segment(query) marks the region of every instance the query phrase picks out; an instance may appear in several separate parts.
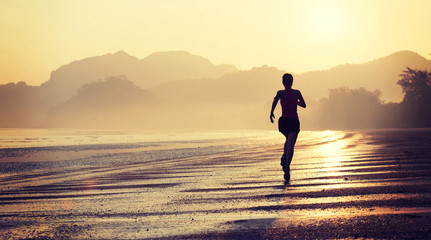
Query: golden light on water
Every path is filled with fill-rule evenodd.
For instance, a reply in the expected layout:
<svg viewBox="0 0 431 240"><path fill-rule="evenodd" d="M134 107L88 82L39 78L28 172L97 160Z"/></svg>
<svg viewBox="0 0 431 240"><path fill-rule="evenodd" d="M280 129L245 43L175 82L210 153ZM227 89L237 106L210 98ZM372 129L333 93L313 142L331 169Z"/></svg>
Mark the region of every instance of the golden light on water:
<svg viewBox="0 0 431 240"><path fill-rule="evenodd" d="M344 159L344 155L345 149L348 144L349 139L343 139L344 134L340 132L328 131L326 136L324 137L326 144L320 145L318 150L323 158L323 162L325 171L336 172L338 168L342 166L342 163Z"/></svg>

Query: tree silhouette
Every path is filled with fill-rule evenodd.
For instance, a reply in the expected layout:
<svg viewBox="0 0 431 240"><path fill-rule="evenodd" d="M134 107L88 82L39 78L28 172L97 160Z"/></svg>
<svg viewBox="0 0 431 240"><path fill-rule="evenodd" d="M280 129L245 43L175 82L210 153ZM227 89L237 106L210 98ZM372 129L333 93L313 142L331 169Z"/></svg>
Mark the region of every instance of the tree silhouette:
<svg viewBox="0 0 431 240"><path fill-rule="evenodd" d="M414 70L407 67L407 70L404 70L402 74L399 75L403 78L396 83L402 87L405 94L404 101L417 101L421 99L426 96L429 92L431 83L431 73L426 70L422 71L423 70Z"/></svg>
<svg viewBox="0 0 431 240"><path fill-rule="evenodd" d="M405 94L403 101L401 104L401 114L400 118L403 127L431 127L431 108L428 106L431 101L431 73L426 70L415 70L408 68L400 75L402 77L397 83L402 87Z"/></svg>
<svg viewBox="0 0 431 240"><path fill-rule="evenodd" d="M319 107L320 111L319 122L320 127L326 129L348 129L371 128L380 127L378 121L380 117L382 109L382 103L380 99L381 92L377 90L373 92L368 91L364 88L352 89L344 87L334 89L330 89L328 98L322 100Z"/></svg>

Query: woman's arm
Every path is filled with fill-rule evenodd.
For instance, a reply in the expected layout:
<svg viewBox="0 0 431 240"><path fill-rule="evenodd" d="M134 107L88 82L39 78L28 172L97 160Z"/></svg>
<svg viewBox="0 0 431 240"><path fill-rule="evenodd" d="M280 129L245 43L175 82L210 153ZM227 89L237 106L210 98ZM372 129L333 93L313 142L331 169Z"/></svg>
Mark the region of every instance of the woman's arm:
<svg viewBox="0 0 431 240"><path fill-rule="evenodd" d="M277 104L280 97L279 98L279 94L278 92L274 99L272 105L270 115L270 119L271 123L274 123L274 118L275 118L274 114L274 110L275 110Z"/></svg>
<svg viewBox="0 0 431 240"><path fill-rule="evenodd" d="M302 95L300 91L298 90L299 95L298 98L298 102L297 104L301 107L306 108L306 105L305 100L304 100Z"/></svg>

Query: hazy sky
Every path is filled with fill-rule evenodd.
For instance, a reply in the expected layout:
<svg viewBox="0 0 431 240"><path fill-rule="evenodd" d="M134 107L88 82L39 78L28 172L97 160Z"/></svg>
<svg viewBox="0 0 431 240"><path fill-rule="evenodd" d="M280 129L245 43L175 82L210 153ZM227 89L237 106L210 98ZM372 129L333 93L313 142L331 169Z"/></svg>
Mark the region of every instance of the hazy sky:
<svg viewBox="0 0 431 240"><path fill-rule="evenodd" d="M363 63L402 50L414 51L429 59L431 51L431 0L342 0L338 1L310 0L264 0L260 1L244 0L145 0L140 1L122 0L0 0L0 83L24 81L32 85L38 85L49 79L51 71L74 60L124 50L135 57L142 58L156 51L185 50L207 58L216 64L226 63L233 64L242 69L248 69L255 66L268 65L296 73L312 70L326 69L343 63Z"/></svg>

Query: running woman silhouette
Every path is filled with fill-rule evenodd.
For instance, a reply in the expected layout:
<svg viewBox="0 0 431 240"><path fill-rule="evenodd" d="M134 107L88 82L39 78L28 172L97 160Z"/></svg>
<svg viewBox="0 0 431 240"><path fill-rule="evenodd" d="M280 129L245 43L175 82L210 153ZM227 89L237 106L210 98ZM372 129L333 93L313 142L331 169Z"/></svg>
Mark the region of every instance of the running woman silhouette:
<svg viewBox="0 0 431 240"><path fill-rule="evenodd" d="M300 130L300 126L297 110L298 105L301 107L306 108L306 104L304 100L300 91L292 88L293 81L293 77L290 73L283 74L282 80L285 90L279 90L274 98L270 114L270 121L274 124L274 111L276 107L279 100L281 105L282 111L282 115L278 121L278 127L280 132L286 137L286 141L284 145L284 152L281 158L281 167L283 165L284 177L287 182L290 180L290 164L292 160L294 152L294 147Z"/></svg>

